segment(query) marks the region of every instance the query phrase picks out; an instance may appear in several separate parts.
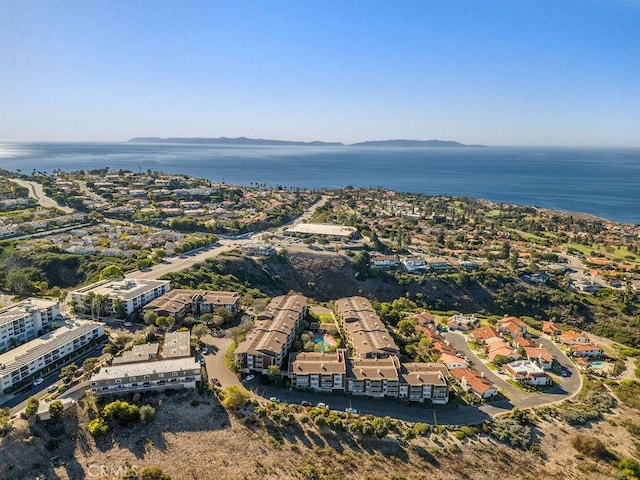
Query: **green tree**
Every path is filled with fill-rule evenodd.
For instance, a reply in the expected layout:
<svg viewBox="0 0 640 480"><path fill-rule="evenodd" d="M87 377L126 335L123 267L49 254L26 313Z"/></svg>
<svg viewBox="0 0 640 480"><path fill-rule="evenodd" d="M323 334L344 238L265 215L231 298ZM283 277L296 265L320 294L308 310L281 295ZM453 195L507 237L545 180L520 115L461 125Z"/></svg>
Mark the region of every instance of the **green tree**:
<svg viewBox="0 0 640 480"><path fill-rule="evenodd" d="M62 368L60 372L60 376L62 377L64 382L67 383L69 382L79 369L77 365L73 363L70 364Z"/></svg>
<svg viewBox="0 0 640 480"><path fill-rule="evenodd" d="M156 320L158 317L157 313L153 311L148 311L144 313L143 319L145 324L150 325L155 325Z"/></svg>
<svg viewBox="0 0 640 480"><path fill-rule="evenodd" d="M26 408L25 409L25 417L29 419L36 415L38 411L39 405L39 401L35 396L34 398L33 396L28 399Z"/></svg>
<svg viewBox="0 0 640 480"><path fill-rule="evenodd" d="M113 309L116 315L116 318L120 319L124 319L126 316L126 305L125 301L119 298L117 298L113 300Z"/></svg>
<svg viewBox="0 0 640 480"><path fill-rule="evenodd" d="M101 417L97 417L90 421L87 427L88 431L94 436L102 436L107 434L109 429L108 425L105 420Z"/></svg>
<svg viewBox="0 0 640 480"><path fill-rule="evenodd" d="M231 385L232 386L225 387L222 392L223 396L221 403L224 407L230 410L236 410L243 407L248 401L250 397L249 392L239 386Z"/></svg>
<svg viewBox="0 0 640 480"><path fill-rule="evenodd" d="M101 270L99 277L100 281L109 279L120 278L124 278L124 274L122 268L117 265L110 265Z"/></svg>
<svg viewBox="0 0 640 480"><path fill-rule="evenodd" d="M12 270L7 274L6 281L6 285L8 289L18 295L30 295L35 292L36 288L28 273L22 270Z"/></svg>
<svg viewBox="0 0 640 480"><path fill-rule="evenodd" d="M202 336L206 335L210 332L208 327L204 324L202 323L198 323L200 324L197 324L193 327L191 332L192 336L193 336L199 340L200 340Z"/></svg>
<svg viewBox="0 0 640 480"><path fill-rule="evenodd" d="M55 422L59 422L62 418L62 416L64 409L62 402L58 400L51 402L49 409L49 415L51 420Z"/></svg>
<svg viewBox="0 0 640 480"><path fill-rule="evenodd" d="M94 368L99 359L98 357L91 357L84 360L82 367L83 372L87 373L91 372Z"/></svg>
<svg viewBox="0 0 640 480"><path fill-rule="evenodd" d="M156 325L160 328L164 329L165 331L169 331L173 326L175 324L175 320L173 317L169 316L158 316L156 319Z"/></svg>

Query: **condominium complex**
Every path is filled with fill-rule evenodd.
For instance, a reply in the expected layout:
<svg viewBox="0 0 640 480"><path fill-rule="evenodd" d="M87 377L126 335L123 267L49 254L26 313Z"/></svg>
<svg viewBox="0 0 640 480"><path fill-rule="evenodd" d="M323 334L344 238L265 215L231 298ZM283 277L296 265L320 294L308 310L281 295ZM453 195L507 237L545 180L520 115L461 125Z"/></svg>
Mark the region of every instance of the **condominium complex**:
<svg viewBox="0 0 640 480"><path fill-rule="evenodd" d="M6 351L13 347L24 343L37 337L39 333L60 315L60 305L58 301L34 298L30 298L6 308L0 309L0 352Z"/></svg>
<svg viewBox="0 0 640 480"><path fill-rule="evenodd" d="M93 394L100 395L118 394L128 392L154 390L163 390L169 388L195 388L201 380L201 367L192 357L187 358L177 358L121 365L115 365L101 368L99 372L92 375L90 382L90 387Z"/></svg>
<svg viewBox="0 0 640 480"><path fill-rule="evenodd" d="M77 320L71 322L67 322L58 328L36 339L0 355L0 391L5 391L11 387L16 386L57 368L64 364L70 355L85 350L104 336L103 324L91 321Z"/></svg>
<svg viewBox="0 0 640 480"><path fill-rule="evenodd" d="M307 237L312 235L317 236L328 237L337 240L345 240L358 237L358 231L355 227L338 225L326 224L304 223L299 223L291 227L287 228L284 232L285 235Z"/></svg>
<svg viewBox="0 0 640 480"><path fill-rule="evenodd" d="M362 297L349 297L340 299L335 302L335 308L345 340L351 351L351 356L364 359L369 358L382 358L399 354L399 348L368 300Z"/></svg>
<svg viewBox="0 0 640 480"><path fill-rule="evenodd" d="M222 307L235 314L240 310L241 298L240 294L236 292L200 290L172 289L164 295L150 302L144 308L145 311L153 311L160 315L164 316L183 317L190 314L196 316L206 313L214 313L218 308Z"/></svg>
<svg viewBox="0 0 640 480"><path fill-rule="evenodd" d="M98 295L105 295L108 299L107 311L115 313L115 300L121 300L126 315L129 315L153 300L165 294L171 289L169 280L155 280L126 278L124 279L112 279L106 280L87 286L81 288L75 291L71 292L72 301L78 305L82 305L89 294Z"/></svg>
<svg viewBox="0 0 640 480"><path fill-rule="evenodd" d="M447 368L440 364L415 363L401 364L397 356L393 355L383 358L346 358L346 350L341 349L334 353L326 353L304 352L291 355L288 373L293 388L312 390L318 392L344 392L355 395L381 398L386 397L405 399L421 402L428 400L435 404L447 404L449 396L449 386L447 382Z"/></svg>
<svg viewBox="0 0 640 480"><path fill-rule="evenodd" d="M244 341L239 344L234 353L236 360L244 371L266 372L270 365L281 366L295 338L295 333L301 321L307 314L307 297L300 295L288 295L274 298L270 303L265 311L258 315L254 327L247 335Z"/></svg>

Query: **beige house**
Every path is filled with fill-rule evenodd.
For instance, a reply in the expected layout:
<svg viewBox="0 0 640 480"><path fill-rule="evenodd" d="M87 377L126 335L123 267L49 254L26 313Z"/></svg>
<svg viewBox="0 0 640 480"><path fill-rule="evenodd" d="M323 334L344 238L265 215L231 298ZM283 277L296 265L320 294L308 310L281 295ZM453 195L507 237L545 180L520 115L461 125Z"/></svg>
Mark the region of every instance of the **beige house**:
<svg viewBox="0 0 640 480"><path fill-rule="evenodd" d="M347 345L351 350L352 356L364 359L369 358L383 358L399 354L399 348L382 322L368 300L362 297L350 297L340 299L335 302L336 315L340 322L340 326Z"/></svg>
<svg viewBox="0 0 640 480"><path fill-rule="evenodd" d="M222 307L235 314L240 310L241 300L240 294L236 292L218 291L175 289L154 300L145 306L144 311L153 311L160 315L164 316L183 317L189 314L196 316L206 313L214 313L218 308Z"/></svg>
<svg viewBox="0 0 640 480"><path fill-rule="evenodd" d="M291 381L291 387L299 389L309 389L318 392L332 392L345 390L346 366L346 350L340 349L334 353L301 352L290 354L289 371L289 377Z"/></svg>
<svg viewBox="0 0 640 480"><path fill-rule="evenodd" d="M252 329L234 351L235 358L244 371L253 371L261 373L266 373L269 366L274 365L280 368L295 338L295 332L301 321L306 315L308 308L307 304L308 298L301 295L288 295L274 298L263 313L258 316Z"/></svg>

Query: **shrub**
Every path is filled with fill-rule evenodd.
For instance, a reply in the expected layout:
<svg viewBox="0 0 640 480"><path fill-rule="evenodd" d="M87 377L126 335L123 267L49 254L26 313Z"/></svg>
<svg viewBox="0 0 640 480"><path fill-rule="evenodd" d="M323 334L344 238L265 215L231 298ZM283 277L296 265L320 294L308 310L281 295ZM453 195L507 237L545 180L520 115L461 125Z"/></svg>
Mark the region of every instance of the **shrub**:
<svg viewBox="0 0 640 480"><path fill-rule="evenodd" d="M527 425L522 425L516 420L512 418L501 418L494 421L491 430L491 435L499 440L517 448L526 448L530 446L532 442L532 435L531 426Z"/></svg>
<svg viewBox="0 0 640 480"><path fill-rule="evenodd" d="M416 423L413 428L413 432L414 432L416 436L424 436L428 434L430 429L429 425L424 423Z"/></svg>
<svg viewBox="0 0 640 480"><path fill-rule="evenodd" d="M156 412L155 408L150 405L145 405L140 408L140 409L139 413L141 422L144 424L148 424L148 423L152 422L155 417Z"/></svg>
<svg viewBox="0 0 640 480"><path fill-rule="evenodd" d="M101 417L97 417L89 423L87 428L89 432L94 436L102 436L107 434L109 428L107 423Z"/></svg>
<svg viewBox="0 0 640 480"><path fill-rule="evenodd" d="M631 458L626 458L618 463L618 468L620 469L621 477L627 479L634 479L640 478L640 464L635 460Z"/></svg>
<svg viewBox="0 0 640 480"><path fill-rule="evenodd" d="M221 403L224 407L230 410L236 410L243 407L249 400L250 396L248 392L244 389L237 386L233 385L224 388L222 392L223 396Z"/></svg>
<svg viewBox="0 0 640 480"><path fill-rule="evenodd" d="M156 466L151 467L146 467L138 472L138 480L171 480L171 478L168 474L163 472L161 468Z"/></svg>
<svg viewBox="0 0 640 480"><path fill-rule="evenodd" d="M458 439L459 440L463 440L465 437L466 439L466 434L462 431L461 430L457 430L453 432L454 437Z"/></svg>
<svg viewBox="0 0 640 480"><path fill-rule="evenodd" d="M631 407L640 409L640 382L633 380L623 380L615 390L615 392L620 401Z"/></svg>
<svg viewBox="0 0 640 480"><path fill-rule="evenodd" d="M579 452L596 459L604 459L608 457L609 453L605 446L598 438L584 434L575 434L570 440L571 445Z"/></svg>
<svg viewBox="0 0 640 480"><path fill-rule="evenodd" d="M103 408L102 415L105 420L109 420L114 419L123 425L132 425L140 419L140 408L134 404L130 404L125 401L117 400L108 404Z"/></svg>

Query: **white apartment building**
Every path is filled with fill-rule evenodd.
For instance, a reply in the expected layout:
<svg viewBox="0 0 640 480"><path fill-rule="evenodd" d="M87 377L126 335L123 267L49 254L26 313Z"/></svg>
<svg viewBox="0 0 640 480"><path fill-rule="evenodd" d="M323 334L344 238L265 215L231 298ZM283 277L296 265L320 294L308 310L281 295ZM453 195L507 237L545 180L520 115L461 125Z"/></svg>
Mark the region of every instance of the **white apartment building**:
<svg viewBox="0 0 640 480"><path fill-rule="evenodd" d="M115 312L113 301L119 299L124 303L126 315L129 315L135 311L140 309L146 304L168 292L171 288L169 280L152 280L144 279L126 278L124 279L109 279L86 286L75 291L71 292L72 301L79 305L83 304L85 298L91 293L98 295L106 295L112 303L106 308L110 312Z"/></svg>
<svg viewBox="0 0 640 480"><path fill-rule="evenodd" d="M6 351L13 347L24 343L37 337L39 332L60 315L60 305L58 301L35 298L30 298L7 308L0 309L0 352Z"/></svg>
<svg viewBox="0 0 640 480"><path fill-rule="evenodd" d="M90 382L90 387L93 394L100 395L121 394L126 392L186 388L196 388L197 382L201 382L201 366L192 357L188 357L121 365L102 367L99 372L92 375Z"/></svg>
<svg viewBox="0 0 640 480"><path fill-rule="evenodd" d="M57 368L63 364L66 357L93 343L104 335L103 323L81 320L66 322L60 327L36 339L0 355L0 392L4 392L12 386L18 385Z"/></svg>

